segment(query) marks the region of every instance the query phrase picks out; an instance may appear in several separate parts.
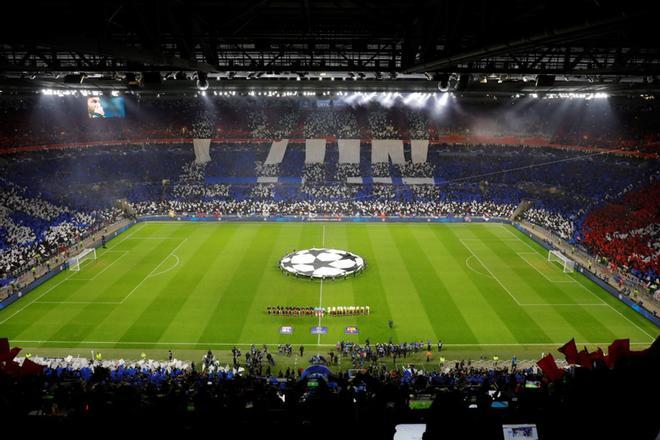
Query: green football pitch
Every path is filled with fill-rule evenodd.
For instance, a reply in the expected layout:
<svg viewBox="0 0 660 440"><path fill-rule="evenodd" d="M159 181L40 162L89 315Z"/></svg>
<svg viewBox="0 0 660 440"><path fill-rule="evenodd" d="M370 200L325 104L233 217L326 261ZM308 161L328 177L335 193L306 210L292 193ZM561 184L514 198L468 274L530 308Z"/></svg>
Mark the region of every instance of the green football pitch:
<svg viewBox="0 0 660 440"><path fill-rule="evenodd" d="M651 343L659 329L580 274L566 274L558 264L547 262L547 251L509 225L498 224L302 223L250 223L156 222L137 224L108 243L107 249L98 249L96 260L86 260L79 271L64 271L0 313L0 336L8 336L13 344L25 347L60 349L63 353L75 349L112 349L116 354L124 350L175 349L184 350L227 349L236 344L302 344L321 347L335 345L338 340L383 342L442 341L447 348L461 349L461 353L479 353L489 346L516 353L517 349L556 347L574 337L578 343L605 346L615 338L629 338L638 349ZM331 282L285 276L278 267L278 260L290 251L314 247L345 249L364 257L368 268L357 276ZM280 317L267 315L265 308L276 305L317 306L370 306L369 316ZM311 334L310 328L319 325L327 328L327 335ZM344 334L348 326L358 327L359 335ZM280 334L282 326L293 326L293 334Z"/></svg>

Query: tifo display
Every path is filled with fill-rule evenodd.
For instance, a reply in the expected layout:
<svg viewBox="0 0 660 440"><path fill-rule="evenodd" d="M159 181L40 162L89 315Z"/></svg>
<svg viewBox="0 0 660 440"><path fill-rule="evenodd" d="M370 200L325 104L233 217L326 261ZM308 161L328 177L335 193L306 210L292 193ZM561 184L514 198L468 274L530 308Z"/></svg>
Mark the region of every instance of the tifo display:
<svg viewBox="0 0 660 440"><path fill-rule="evenodd" d="M285 437L289 440L600 439L660 440L657 391L660 385L660 73L657 2L577 1L496 2L335 0L151 1L105 0L80 6L76 2L35 0L0 4L0 414L2 438L65 438L85 433L123 438L225 438L237 431L249 439Z"/></svg>

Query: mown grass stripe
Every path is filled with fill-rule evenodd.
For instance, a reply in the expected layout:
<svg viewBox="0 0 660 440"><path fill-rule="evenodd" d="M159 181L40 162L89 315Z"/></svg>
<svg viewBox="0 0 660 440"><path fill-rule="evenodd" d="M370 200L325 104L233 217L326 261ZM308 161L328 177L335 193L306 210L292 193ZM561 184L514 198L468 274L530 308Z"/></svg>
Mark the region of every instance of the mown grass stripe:
<svg viewBox="0 0 660 440"><path fill-rule="evenodd" d="M83 340L89 337L97 327L103 324L106 319L116 310L121 310L121 304L114 304L101 307L97 304L91 303L80 308L77 314L69 319L56 331L51 335L51 339L62 339L70 335ZM115 282L103 289L104 293L111 292L114 299L120 300L130 293L133 289L141 283L155 267L154 263L158 263L172 251L173 243L168 240L157 241L155 247L149 247L149 253L142 257L142 264L139 265L140 271L131 271L128 280L134 284L128 285L127 280L117 272ZM63 304L58 307L70 307L70 304ZM138 252L145 252L144 247Z"/></svg>
<svg viewBox="0 0 660 440"><path fill-rule="evenodd" d="M462 258L467 251L459 242L449 239L446 231L442 234L443 240L437 239L437 226L430 225L425 230L417 232L420 243L424 249L438 276L444 278L447 284L452 286L448 293L460 309L475 335L480 342L501 341L516 341L515 335L508 326L508 321L503 319L489 303L484 296L490 292L484 292L480 277L475 279L473 268L468 268L465 261L470 257ZM507 301L511 298L504 297ZM427 248L432 245L432 249Z"/></svg>
<svg viewBox="0 0 660 440"><path fill-rule="evenodd" d="M492 279L484 278L480 280L472 279L478 288L482 297L498 315L500 319L507 327L516 340L521 343L540 342L547 342L552 340L542 327L536 322L524 308L520 307L510 295L500 284L496 279ZM450 234L455 238L449 242L463 245L460 240L464 232L460 230L449 229ZM466 257L472 253L466 248L467 253L459 254ZM477 260L476 263L477 267L481 266L481 262ZM485 267L480 268L485 272L487 272ZM480 231L483 235L484 231Z"/></svg>
<svg viewBox="0 0 660 440"><path fill-rule="evenodd" d="M546 328L551 332L553 328L558 328L561 334L567 336L572 334L577 338L584 339L589 341L598 340L598 335L613 339L617 337L590 314L599 313L599 309L577 305L569 307L553 306L554 303L565 304L575 304L575 298L552 285L535 271L527 269L520 265L510 265L510 269L505 279L514 277L519 286L523 286L526 292L534 292L533 296L527 298L535 298L534 304L550 304L546 307L529 309L539 323L547 322ZM508 247L505 241L498 244L494 241L486 241L483 246L489 250L490 257L498 260L499 264L505 265L507 260L515 258L515 251ZM557 325L557 318L552 315L558 315L564 321L563 325ZM560 335L556 334L551 336L557 337Z"/></svg>
<svg viewBox="0 0 660 440"><path fill-rule="evenodd" d="M0 310L0 335L21 341L40 341L43 346L70 347L90 347L97 341L105 346L140 348L159 347L171 343L183 348L188 340L197 349L224 344L280 341L295 344L316 344L317 338L308 331L318 318L273 318L264 314L267 304L314 305L319 299L319 283L283 276L275 266L280 257L291 250L321 245L323 223L213 223L175 222L137 225L108 243L108 252L130 252L96 279L58 283L71 273L61 274L5 310ZM496 342L523 348L571 339L605 342L614 337L629 337L635 343L648 342L659 329L576 272L570 276L576 281L557 293L536 270L520 261L515 252L531 252L539 247L524 237L518 238L501 224L379 224L326 223L327 245L356 252L368 261L367 271L355 278L324 283L324 305L371 305L372 313L370 317L323 318L322 325L329 327L329 334L322 337L322 346L334 345L337 340L405 341L442 338L449 348L475 336L474 353ZM518 307L493 279L470 271L464 263L469 254L458 237L485 254L501 253L502 262L495 261L502 269L502 282L508 273L519 281L520 296L540 295L541 299L565 302L566 295L581 303L585 297L596 303L602 300L607 305L579 307L574 305ZM185 238L192 242L179 249L180 265L168 272L148 279L123 305L113 304L131 290ZM452 341L440 334L461 318L472 334L460 330L461 341ZM459 312L447 314L438 309L432 294L453 302ZM284 322L294 324L296 332L289 336L279 336L278 329ZM360 336L343 335L344 326L358 324ZM470 261L477 270L488 273L475 259ZM31 303L42 295L42 301L54 300L52 304ZM394 330L387 327L388 319L396 321ZM57 304L57 300L66 298L73 304ZM99 272L101 261L89 273ZM73 275L84 277L85 269ZM187 291L187 298L177 296Z"/></svg>
<svg viewBox="0 0 660 440"><path fill-rule="evenodd" d="M419 297L422 306L419 312L428 319L435 332L434 339L442 338L442 340L469 343L475 343L479 341L454 300L443 278L438 276L435 269L414 235L406 228L399 228L392 237L400 255L406 263L406 267L413 283L409 290L410 294L416 293Z"/></svg>
<svg viewBox="0 0 660 440"><path fill-rule="evenodd" d="M198 342L224 340L239 341L242 333L250 306L254 300L254 295L263 276L263 271L273 263L269 261L270 252L282 225L275 224L271 225L265 224L257 227L258 231L242 249L235 249L237 259L241 262L240 267L245 269L237 271L230 275L230 280L224 288L213 314L201 333Z"/></svg>
<svg viewBox="0 0 660 440"><path fill-rule="evenodd" d="M148 339L159 340L173 321L175 317L189 299L196 286L202 281L201 273L207 267L206 254L217 247L213 237L214 230L199 229L189 236L183 244L177 244L177 251L181 253L183 260L177 268L173 271L156 278L147 278L140 291L135 291L132 297L127 299L126 305L130 304L141 309L141 313L130 327L124 331L120 341L129 341L144 337Z"/></svg>

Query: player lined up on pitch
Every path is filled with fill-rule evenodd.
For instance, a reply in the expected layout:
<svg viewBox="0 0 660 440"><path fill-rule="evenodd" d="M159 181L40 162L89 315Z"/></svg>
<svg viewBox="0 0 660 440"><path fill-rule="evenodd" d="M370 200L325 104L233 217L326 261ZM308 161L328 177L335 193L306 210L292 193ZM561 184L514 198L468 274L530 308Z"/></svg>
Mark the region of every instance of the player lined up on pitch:
<svg viewBox="0 0 660 440"><path fill-rule="evenodd" d="M322 308L310 306L305 307L295 306L268 306L267 309L267 315L290 316L324 316L324 309Z"/></svg>
<svg viewBox="0 0 660 440"><path fill-rule="evenodd" d="M328 314L332 316L339 316L362 315L370 315L370 306L332 306L327 309Z"/></svg>
<svg viewBox="0 0 660 440"><path fill-rule="evenodd" d="M341 306L321 307L305 306L307 307L293 306L267 306L267 315L286 316L323 316L327 315L332 316L342 316L365 315L370 315L370 306Z"/></svg>

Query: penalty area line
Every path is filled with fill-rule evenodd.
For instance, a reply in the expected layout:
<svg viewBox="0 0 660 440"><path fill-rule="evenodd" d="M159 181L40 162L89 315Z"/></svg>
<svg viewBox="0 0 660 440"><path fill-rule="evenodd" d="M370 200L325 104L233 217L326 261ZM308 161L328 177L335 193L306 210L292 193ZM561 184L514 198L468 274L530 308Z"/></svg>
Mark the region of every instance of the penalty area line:
<svg viewBox="0 0 660 440"><path fill-rule="evenodd" d="M73 271L63 279L48 289L43 293L27 304L19 309L15 312L0 322L0 325L2 325L25 309L33 304L60 285L69 280L74 275L78 273L78 272ZM109 244L108 250L112 250L120 244L143 228L139 228L135 225L135 230L127 233L127 235L121 238L117 242Z"/></svg>
<svg viewBox="0 0 660 440"><path fill-rule="evenodd" d="M153 275L156 270L168 259L170 255L173 255L175 251L187 241L187 238L185 238L164 258L160 262L157 266L153 268L151 272L144 277L120 302L120 304L123 304L142 284Z"/></svg>
<svg viewBox="0 0 660 440"><path fill-rule="evenodd" d="M460 243L464 246L481 265L491 276L511 297L518 306L522 305L520 302L510 291L494 274L483 262L477 255L464 241L464 240L459 238Z"/></svg>
<svg viewBox="0 0 660 440"><path fill-rule="evenodd" d="M595 292L583 284L579 281L573 277L573 281L581 288L592 294L594 296L604 305L608 306L610 309L623 318L632 325L640 331L646 335L653 341L656 339L650 334L629 318L619 311L615 309L612 305L605 301ZM539 255L544 256L539 251L535 249L519 237L512 231L504 225L502 225L506 231L507 231L514 237L531 249L538 253Z"/></svg>
<svg viewBox="0 0 660 440"><path fill-rule="evenodd" d="M72 278L69 280L74 281L92 281L102 274L123 257L127 255L130 251L108 251L112 253L117 253L121 252L122 254L114 260L102 270L91 278ZM96 261L99 261L103 256L104 255L108 253L109 252L106 252L100 256Z"/></svg>
<svg viewBox="0 0 660 440"><path fill-rule="evenodd" d="M77 272L72 271L71 274L67 275L64 279L55 284L43 293L1 321L0 322L0 326L42 298L48 293L74 276ZM117 242L110 243L106 252L112 250L121 244L129 238L144 229L144 226L141 225L131 226L131 230L134 226L135 229L131 232L128 232L125 236L120 238ZM113 242L117 237L116 235L113 239Z"/></svg>
<svg viewBox="0 0 660 440"><path fill-rule="evenodd" d="M476 273L482 276L493 279L493 278L491 275L487 274L485 274L473 268L469 261L474 258L474 255L471 255L466 258L465 263L466 266L475 273Z"/></svg>
<svg viewBox="0 0 660 440"><path fill-rule="evenodd" d="M569 279L557 280L552 279L538 268L524 256L529 255L539 256L539 254L530 252L526 252L522 253L517 251L516 255L517 254L521 260L522 260L549 282L554 283L578 283L572 277L566 277ZM556 266L552 265L550 266L554 269L558 269ZM541 260L546 263L545 259ZM561 274L566 275L563 271Z"/></svg>
<svg viewBox="0 0 660 440"><path fill-rule="evenodd" d="M45 295L68 280L78 272L72 271L69 275L48 289L29 303L24 306L6 318L2 321L0 321L0 325L6 323L10 319L15 316L26 308L33 304L40 299Z"/></svg>

